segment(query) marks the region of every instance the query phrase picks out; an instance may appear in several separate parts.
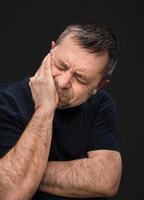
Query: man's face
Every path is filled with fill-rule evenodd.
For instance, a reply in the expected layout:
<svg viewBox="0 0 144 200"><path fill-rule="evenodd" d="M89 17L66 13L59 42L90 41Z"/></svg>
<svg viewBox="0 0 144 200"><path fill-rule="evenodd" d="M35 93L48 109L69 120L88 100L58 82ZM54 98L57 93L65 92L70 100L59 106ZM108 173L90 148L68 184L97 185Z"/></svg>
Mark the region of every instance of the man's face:
<svg viewBox="0 0 144 200"><path fill-rule="evenodd" d="M55 46L51 49L51 57L52 73L56 86L59 97L58 109L59 108L60 109L73 107L81 104L87 100L91 95L96 93L97 89L100 87L100 83L102 78L104 69L108 61L108 57L107 54L95 55L91 53L89 53L84 49L77 45L73 39L68 35L61 42L61 43Z"/></svg>

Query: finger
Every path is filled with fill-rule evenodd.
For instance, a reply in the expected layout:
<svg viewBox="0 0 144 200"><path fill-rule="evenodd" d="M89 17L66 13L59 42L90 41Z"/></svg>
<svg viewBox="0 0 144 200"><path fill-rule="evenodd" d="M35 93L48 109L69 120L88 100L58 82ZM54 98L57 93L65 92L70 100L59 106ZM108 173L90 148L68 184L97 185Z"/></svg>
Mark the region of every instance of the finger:
<svg viewBox="0 0 144 200"><path fill-rule="evenodd" d="M51 73L51 58L49 53L46 58L44 67L43 71L44 75L48 76L52 76Z"/></svg>
<svg viewBox="0 0 144 200"><path fill-rule="evenodd" d="M36 78L37 76L41 76L42 73L43 75L43 67L44 69L47 64L47 62L48 54L43 60L40 66L36 72L35 74Z"/></svg>
<svg viewBox="0 0 144 200"><path fill-rule="evenodd" d="M45 64L46 60L48 55L46 55L41 64L41 65Z"/></svg>

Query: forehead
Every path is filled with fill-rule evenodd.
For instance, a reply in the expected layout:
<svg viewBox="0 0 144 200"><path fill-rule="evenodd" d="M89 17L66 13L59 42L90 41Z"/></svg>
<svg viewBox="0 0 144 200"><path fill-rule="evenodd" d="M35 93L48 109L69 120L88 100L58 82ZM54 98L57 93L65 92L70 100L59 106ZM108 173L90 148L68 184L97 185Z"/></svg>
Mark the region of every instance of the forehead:
<svg viewBox="0 0 144 200"><path fill-rule="evenodd" d="M76 42L71 37L71 35L67 35L60 43L61 44L56 45L53 51L56 56L70 66L73 67L74 70L79 70L84 73L99 73L104 70L105 67L108 61L108 57L106 53L100 54L94 54L87 52L87 50L83 48L76 44Z"/></svg>

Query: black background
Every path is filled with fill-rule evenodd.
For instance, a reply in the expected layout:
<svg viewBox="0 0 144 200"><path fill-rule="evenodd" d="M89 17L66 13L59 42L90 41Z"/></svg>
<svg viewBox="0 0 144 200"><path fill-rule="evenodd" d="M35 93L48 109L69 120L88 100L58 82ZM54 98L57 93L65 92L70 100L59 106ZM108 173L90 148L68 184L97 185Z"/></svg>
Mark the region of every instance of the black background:
<svg viewBox="0 0 144 200"><path fill-rule="evenodd" d="M120 57L119 62L112 76L111 84L108 89L108 90L117 104L119 124L119 137L123 161L123 173L119 193L112 199L119 200L131 200L140 199L144 195L143 182L143 171L144 167L143 144L144 135L143 127L144 123L143 110L143 85L144 51L143 47L144 25L144 14L142 3L135 1L105 1L90 0L52 1L32 1L1 1L0 10L1 15L0 20L0 52L0 82L5 82L14 80L18 80L29 74L34 73L39 66L44 56L48 53L52 40L55 40L60 32L64 29L67 24L80 20L94 20L99 24L105 25L112 29L119 39L120 49Z"/></svg>

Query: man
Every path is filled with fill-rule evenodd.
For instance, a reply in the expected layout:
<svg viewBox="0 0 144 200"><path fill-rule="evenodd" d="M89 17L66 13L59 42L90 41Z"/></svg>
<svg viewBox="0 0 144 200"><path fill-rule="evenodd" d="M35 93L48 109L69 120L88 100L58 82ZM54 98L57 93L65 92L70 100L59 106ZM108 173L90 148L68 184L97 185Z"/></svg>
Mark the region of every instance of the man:
<svg viewBox="0 0 144 200"><path fill-rule="evenodd" d="M118 51L115 37L106 28L97 26L94 24L72 24L60 35L56 42L52 42L52 47L34 76L24 78L24 80L18 81L10 84L6 84L0 87L0 153L1 157L0 162L0 199L5 200L26 200L30 199L39 200L78 199L107 199L107 197L113 196L118 190L121 174L121 159L117 139L117 129L114 104L110 96L101 88L109 83L109 78L117 63Z"/></svg>

